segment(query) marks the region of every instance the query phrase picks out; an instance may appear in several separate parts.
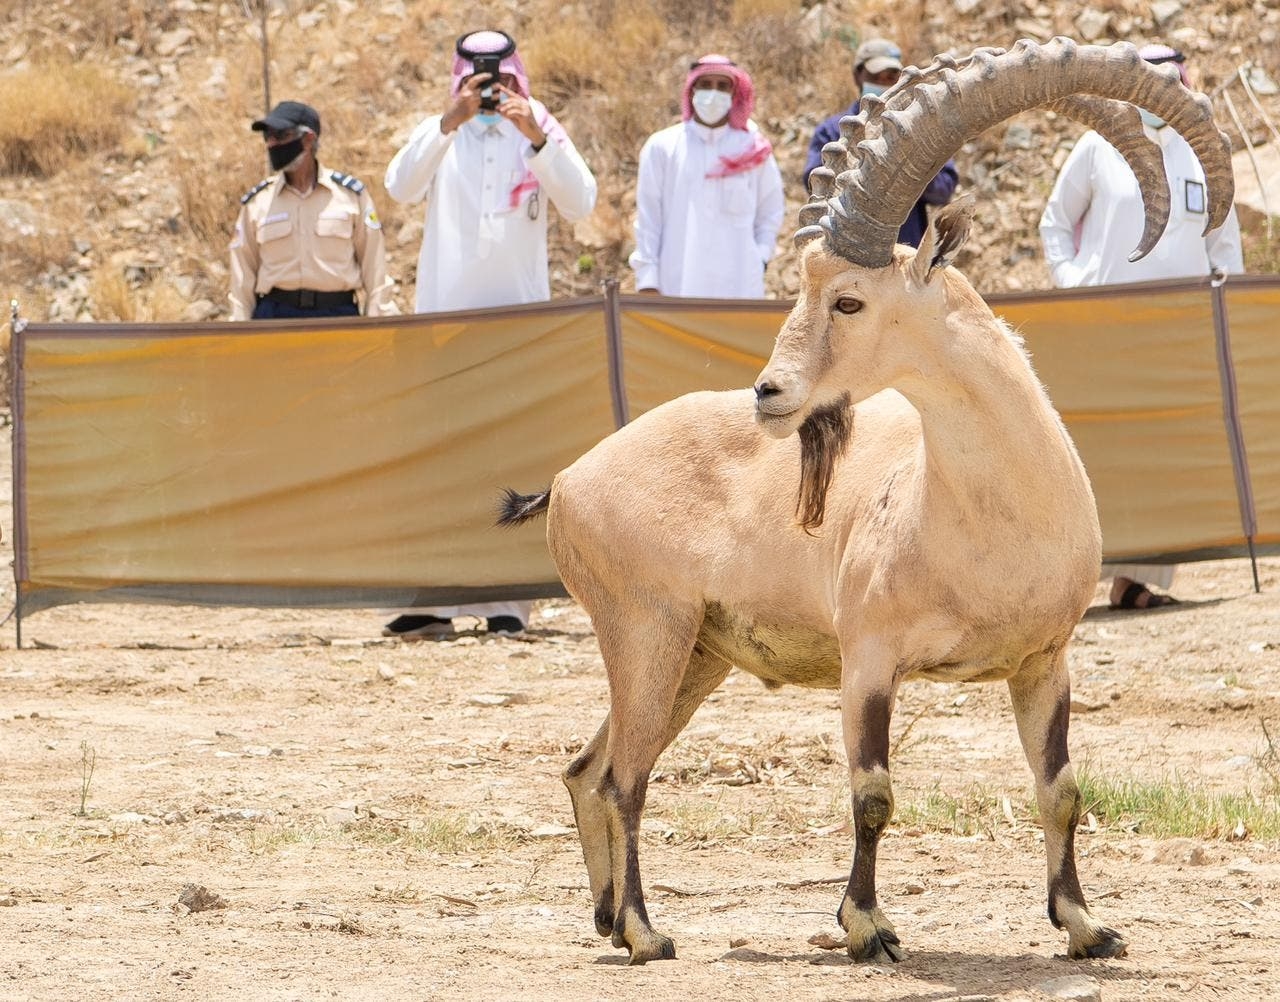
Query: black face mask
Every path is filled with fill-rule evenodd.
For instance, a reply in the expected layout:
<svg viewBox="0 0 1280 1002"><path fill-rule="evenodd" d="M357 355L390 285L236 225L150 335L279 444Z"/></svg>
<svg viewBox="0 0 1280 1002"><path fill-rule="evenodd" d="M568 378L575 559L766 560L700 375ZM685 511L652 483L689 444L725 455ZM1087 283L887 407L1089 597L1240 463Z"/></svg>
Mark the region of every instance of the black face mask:
<svg viewBox="0 0 1280 1002"><path fill-rule="evenodd" d="M303 138L300 136L292 141L268 147L269 159L273 171L280 171L289 166L303 151Z"/></svg>

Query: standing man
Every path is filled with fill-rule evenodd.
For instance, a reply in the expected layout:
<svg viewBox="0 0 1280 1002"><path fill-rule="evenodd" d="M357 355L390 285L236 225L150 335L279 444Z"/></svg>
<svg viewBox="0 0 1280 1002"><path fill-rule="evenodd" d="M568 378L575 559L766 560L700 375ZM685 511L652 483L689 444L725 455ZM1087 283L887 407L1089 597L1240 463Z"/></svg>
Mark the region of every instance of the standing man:
<svg viewBox="0 0 1280 1002"><path fill-rule="evenodd" d="M750 119L754 104L754 86L748 73L723 55L706 55L691 65L682 94L682 122L650 135L640 153L637 186L636 248L630 257L638 291L673 296L720 298L763 298L765 269L773 254L785 207L780 173L769 142Z"/></svg>
<svg viewBox="0 0 1280 1002"><path fill-rule="evenodd" d="M317 158L321 129L319 114L307 104L284 100L251 127L264 135L273 175L242 196L231 249L230 320L359 315L361 299L365 316L376 316L390 311L381 224L364 183L349 175L322 167Z"/></svg>
<svg viewBox="0 0 1280 1002"><path fill-rule="evenodd" d="M879 96L897 82L903 68L901 52L897 44L886 39L875 38L864 41L855 52L853 77L859 96L844 112L831 116L819 125L810 143L803 181L808 189L810 172L822 163L821 155L823 146L840 138L840 119L858 114L862 99L869 96ZM928 227L928 206L942 206L950 201L958 181L958 172L953 160L949 160L929 184L900 229L897 242L918 247Z"/></svg>
<svg viewBox="0 0 1280 1002"><path fill-rule="evenodd" d="M415 310L424 313L513 305L549 300L547 221L551 203L565 220L576 221L593 211L597 192L596 181L560 123L531 93L527 72L511 36L498 30L480 30L461 36L456 45L449 102L443 112L422 120L389 164L385 177L386 190L398 203L426 202L426 222L417 268ZM527 624L532 602L523 601L411 610L387 623L382 634L407 638L438 638L452 635L454 616L484 617L491 633L518 634Z"/></svg>
<svg viewBox="0 0 1280 1002"><path fill-rule="evenodd" d="M1165 122L1144 109L1139 109L1146 137L1161 147L1172 200L1168 225L1153 250L1137 262L1127 258L1142 236L1145 218L1138 182L1122 155L1096 132L1089 131L1080 138L1061 168L1038 227L1055 287L1068 288L1209 275L1214 272L1242 273L1243 261L1239 224L1233 207L1222 227L1204 235L1207 212L1204 170L1188 143ZM1147 583L1168 589L1177 565L1103 564L1102 577L1113 577L1110 599L1111 608L1147 609L1177 602L1172 596L1151 591ZM1191 88L1181 52L1162 45L1147 45L1138 53L1151 64L1175 63L1184 86Z"/></svg>

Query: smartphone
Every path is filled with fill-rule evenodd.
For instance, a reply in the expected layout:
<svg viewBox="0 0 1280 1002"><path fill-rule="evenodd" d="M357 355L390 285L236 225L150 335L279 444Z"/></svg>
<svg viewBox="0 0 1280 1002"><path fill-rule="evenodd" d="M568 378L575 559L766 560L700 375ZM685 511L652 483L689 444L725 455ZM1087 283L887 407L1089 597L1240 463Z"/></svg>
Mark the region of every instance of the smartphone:
<svg viewBox="0 0 1280 1002"><path fill-rule="evenodd" d="M498 107L498 97L493 87L498 81L501 59L498 55L485 56L476 56L473 60L473 69L476 74L491 74L490 80L483 85L479 107L483 110L492 111Z"/></svg>

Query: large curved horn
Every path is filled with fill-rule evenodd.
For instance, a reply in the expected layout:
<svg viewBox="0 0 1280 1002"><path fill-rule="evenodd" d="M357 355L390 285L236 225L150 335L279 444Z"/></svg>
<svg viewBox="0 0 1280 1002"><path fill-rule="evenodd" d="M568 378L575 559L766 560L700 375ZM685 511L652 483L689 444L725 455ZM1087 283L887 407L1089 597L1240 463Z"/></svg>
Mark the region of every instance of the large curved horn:
<svg viewBox="0 0 1280 1002"><path fill-rule="evenodd" d="M944 55L923 70L908 67L899 82L881 97L864 98L858 115L841 120L841 139L823 149L824 164L809 175L813 196L801 212L797 244L824 235L833 251L855 264L881 268L889 263L899 227L929 182L966 140L1023 111L1050 106L1094 126L1125 155L1138 178L1148 215L1146 230L1133 259L1149 252L1166 225L1170 205L1162 160L1140 142L1129 140L1130 130L1142 134L1130 114L1113 107L1118 100L1144 107L1163 118L1189 142L1205 169L1209 200L1206 232L1223 224L1234 192L1229 141L1213 124L1210 99L1183 88L1175 67L1147 64L1133 45L1083 46L1060 36L1044 46L1024 38L1010 50L980 48L963 60Z"/></svg>

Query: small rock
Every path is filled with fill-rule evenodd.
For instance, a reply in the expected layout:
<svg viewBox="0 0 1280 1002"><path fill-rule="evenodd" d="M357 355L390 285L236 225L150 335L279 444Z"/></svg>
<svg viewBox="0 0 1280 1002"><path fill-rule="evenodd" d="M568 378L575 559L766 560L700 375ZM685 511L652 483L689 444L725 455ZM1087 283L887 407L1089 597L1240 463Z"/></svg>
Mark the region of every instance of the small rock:
<svg viewBox="0 0 1280 1002"><path fill-rule="evenodd" d="M219 307L207 298L201 298L192 302L184 308L181 319L185 322L202 322L210 319L217 314Z"/></svg>
<svg viewBox="0 0 1280 1002"><path fill-rule="evenodd" d="M1028 150L1033 148L1035 144L1035 135L1032 129L1026 125L1014 122L1006 130L1003 142L1004 148Z"/></svg>
<svg viewBox="0 0 1280 1002"><path fill-rule="evenodd" d="M155 46L156 54L163 58L171 57L181 48L189 43L194 37L194 32L186 27L162 33Z"/></svg>
<svg viewBox="0 0 1280 1002"><path fill-rule="evenodd" d="M223 808L221 809L213 809L210 814L210 820L215 823L239 821L264 821L271 820L274 816L272 812L263 810L246 808L238 809Z"/></svg>
<svg viewBox="0 0 1280 1002"><path fill-rule="evenodd" d="M1086 7L1076 18L1074 24L1081 38L1090 42L1095 42L1107 32L1110 26L1111 14Z"/></svg>
<svg viewBox="0 0 1280 1002"><path fill-rule="evenodd" d="M152 816L143 814L136 812L123 812L110 817L112 821L121 824L153 824L157 823L158 819Z"/></svg>
<svg viewBox="0 0 1280 1002"><path fill-rule="evenodd" d="M1156 0L1150 7L1153 22L1158 27L1163 27L1170 21L1183 11L1183 4L1178 0Z"/></svg>
<svg viewBox="0 0 1280 1002"><path fill-rule="evenodd" d="M17 899L11 895L0 895L0 907L13 907L18 904Z"/></svg>
<svg viewBox="0 0 1280 1002"><path fill-rule="evenodd" d="M741 937L736 937L729 940L729 946L734 949L746 946L749 941L747 938Z"/></svg>
<svg viewBox="0 0 1280 1002"><path fill-rule="evenodd" d="M470 705L494 707L514 705L528 702L528 697L522 693L480 693L474 694L467 700Z"/></svg>
<svg viewBox="0 0 1280 1002"><path fill-rule="evenodd" d="M838 950L847 948L847 937L842 937L838 938L826 932L821 932L809 937L807 942L812 945L824 950Z"/></svg>
<svg viewBox="0 0 1280 1002"><path fill-rule="evenodd" d="M825 5L820 3L812 7L802 18L800 29L801 35L814 45L820 45L830 32L830 15Z"/></svg>
<svg viewBox="0 0 1280 1002"><path fill-rule="evenodd" d="M771 963L783 959L774 955L746 948L736 948L717 958L721 961L735 961L749 963Z"/></svg>
<svg viewBox="0 0 1280 1002"><path fill-rule="evenodd" d="M359 813L357 807L345 805L336 805L326 809L324 815L326 822L331 825L338 826L359 822Z"/></svg>
<svg viewBox="0 0 1280 1002"><path fill-rule="evenodd" d="M1185 838L1175 838L1160 843L1143 855L1143 862L1176 865L1204 865L1205 857L1203 847L1191 839Z"/></svg>
<svg viewBox="0 0 1280 1002"><path fill-rule="evenodd" d="M1037 985L1037 990L1057 999L1070 1000L1074 1002L1100 1002L1102 996L1099 982L1088 976L1069 976L1050 980Z"/></svg>
<svg viewBox="0 0 1280 1002"><path fill-rule="evenodd" d="M1255 93L1261 96L1269 96L1280 93L1280 88L1275 81L1270 78L1261 66L1254 65L1250 67L1246 74L1249 83ZM1264 646L1268 649L1274 648L1274 644L1269 643Z"/></svg>
<svg viewBox="0 0 1280 1002"><path fill-rule="evenodd" d="M188 883L183 888L179 896L178 903L186 907L190 913L213 909L220 909L228 907L228 902L223 898L202 885Z"/></svg>
<svg viewBox="0 0 1280 1002"><path fill-rule="evenodd" d="M377 670L378 677L384 681L391 681L396 677L396 673L393 668L386 664L380 664Z"/></svg>
<svg viewBox="0 0 1280 1002"><path fill-rule="evenodd" d="M1231 875L1252 875L1258 873L1258 867L1253 861L1246 857L1240 857L1228 863L1227 872Z"/></svg>
<svg viewBox="0 0 1280 1002"><path fill-rule="evenodd" d="M529 837L534 839L551 838L571 836L576 834L576 828L553 824L544 824L533 829L528 833Z"/></svg>
<svg viewBox="0 0 1280 1002"><path fill-rule="evenodd" d="M923 894L925 890L924 886L916 883L908 883L905 888L905 893L908 895L918 895Z"/></svg>

